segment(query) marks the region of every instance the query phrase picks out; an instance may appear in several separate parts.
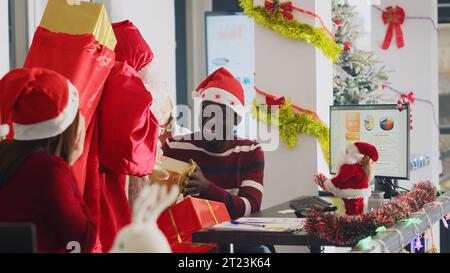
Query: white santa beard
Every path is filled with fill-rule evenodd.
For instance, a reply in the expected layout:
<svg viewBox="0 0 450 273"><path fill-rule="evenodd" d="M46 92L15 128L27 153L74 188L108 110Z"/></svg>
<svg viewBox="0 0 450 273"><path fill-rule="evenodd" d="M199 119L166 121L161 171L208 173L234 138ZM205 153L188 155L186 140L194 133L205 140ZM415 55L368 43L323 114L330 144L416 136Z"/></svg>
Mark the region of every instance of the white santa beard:
<svg viewBox="0 0 450 273"><path fill-rule="evenodd" d="M143 82L152 95L153 101L151 109L154 114L160 125L164 125L170 117L170 113L172 113L174 106L173 100L170 95L170 91L167 82L163 81L160 66L158 61L155 57L152 62L142 68L138 73Z"/></svg>
<svg viewBox="0 0 450 273"><path fill-rule="evenodd" d="M169 94L167 86L161 83L159 86L155 85L150 86L146 85L146 87L151 93L153 98L153 102L151 108L151 109L158 121L160 125L164 125L170 117L170 113L172 113L174 106L170 95Z"/></svg>
<svg viewBox="0 0 450 273"><path fill-rule="evenodd" d="M344 154L341 158L337 164L337 170L341 170L339 169L344 165L352 165L360 162L363 158L364 157L360 154Z"/></svg>
<svg viewBox="0 0 450 273"><path fill-rule="evenodd" d="M144 82L145 84L149 84L150 86L153 82L160 81L162 78L161 67L158 60L156 56L155 56L153 60L148 64L141 69L138 73L140 77Z"/></svg>

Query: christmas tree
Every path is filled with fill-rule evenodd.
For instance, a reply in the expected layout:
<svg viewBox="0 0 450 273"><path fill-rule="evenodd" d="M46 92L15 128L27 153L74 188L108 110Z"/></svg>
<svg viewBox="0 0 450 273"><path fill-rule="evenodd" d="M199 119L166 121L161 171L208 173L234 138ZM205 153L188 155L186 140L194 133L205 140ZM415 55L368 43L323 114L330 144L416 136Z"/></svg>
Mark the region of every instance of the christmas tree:
<svg viewBox="0 0 450 273"><path fill-rule="evenodd" d="M381 85L387 82L388 76L384 66L381 66L377 56L372 52L358 49L353 46L355 41L362 36L358 26L355 22L358 14L355 11L355 7L349 4L348 1L337 0L333 0L333 19L336 42L343 48L343 52L338 63L335 66L334 91L334 105L341 105L370 104L375 104L383 102L383 98L376 91L380 89Z"/></svg>

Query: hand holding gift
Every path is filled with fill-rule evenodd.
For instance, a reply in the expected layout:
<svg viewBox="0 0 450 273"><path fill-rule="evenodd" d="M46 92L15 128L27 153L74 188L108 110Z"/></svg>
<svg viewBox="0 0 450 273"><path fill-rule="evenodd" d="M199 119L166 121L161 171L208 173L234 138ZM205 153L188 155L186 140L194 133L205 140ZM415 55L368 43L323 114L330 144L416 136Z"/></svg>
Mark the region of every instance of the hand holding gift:
<svg viewBox="0 0 450 273"><path fill-rule="evenodd" d="M185 183L185 187L183 191L184 195L192 195L199 194L205 192L209 189L210 183L205 177L200 167L192 160L190 160L191 165L195 166L195 171L191 174L188 177L188 178Z"/></svg>
<svg viewBox="0 0 450 273"><path fill-rule="evenodd" d="M159 161L152 173L151 179L151 183L174 185L178 186L181 193L183 193L186 186L186 181L190 175L195 172L196 166L192 164L173 159L165 156L161 156Z"/></svg>

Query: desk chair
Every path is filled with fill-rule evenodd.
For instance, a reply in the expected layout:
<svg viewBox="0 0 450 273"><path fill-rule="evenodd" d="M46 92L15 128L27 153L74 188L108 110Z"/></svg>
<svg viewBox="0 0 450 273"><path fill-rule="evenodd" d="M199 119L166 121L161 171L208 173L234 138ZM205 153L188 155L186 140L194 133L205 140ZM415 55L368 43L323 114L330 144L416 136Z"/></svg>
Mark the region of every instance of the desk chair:
<svg viewBox="0 0 450 273"><path fill-rule="evenodd" d="M37 253L36 233L36 229L34 224L26 223L21 224L0 224L0 253Z"/></svg>

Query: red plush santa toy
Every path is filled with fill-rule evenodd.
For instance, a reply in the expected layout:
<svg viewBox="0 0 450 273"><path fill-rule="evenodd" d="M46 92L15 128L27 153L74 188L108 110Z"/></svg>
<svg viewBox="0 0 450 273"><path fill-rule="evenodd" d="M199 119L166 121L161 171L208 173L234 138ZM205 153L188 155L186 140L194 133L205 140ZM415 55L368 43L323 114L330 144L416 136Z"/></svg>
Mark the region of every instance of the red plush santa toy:
<svg viewBox="0 0 450 273"><path fill-rule="evenodd" d="M315 182L325 190L334 194L335 196L343 199L345 206L346 214L352 216L365 214L364 213L365 200L371 196L371 191L369 183L374 177L373 166L374 162L377 162L379 157L376 147L367 143L357 142L348 146L345 152L345 155L338 167L338 175L332 179L328 179L322 174L316 176Z"/></svg>

